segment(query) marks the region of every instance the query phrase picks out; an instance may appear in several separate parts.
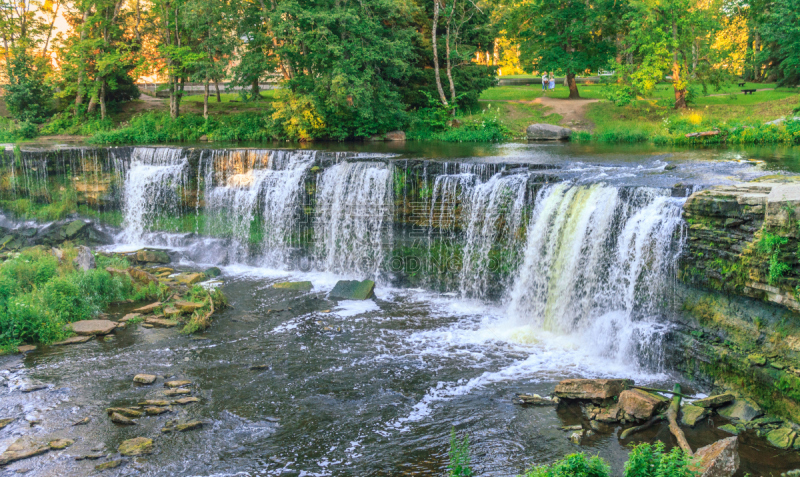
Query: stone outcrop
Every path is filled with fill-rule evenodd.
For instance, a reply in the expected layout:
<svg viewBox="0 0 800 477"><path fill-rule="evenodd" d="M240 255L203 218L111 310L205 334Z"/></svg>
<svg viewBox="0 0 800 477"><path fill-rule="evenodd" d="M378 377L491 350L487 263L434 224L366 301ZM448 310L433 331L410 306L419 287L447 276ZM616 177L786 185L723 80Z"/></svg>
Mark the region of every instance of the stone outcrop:
<svg viewBox="0 0 800 477"><path fill-rule="evenodd" d="M561 399L586 400L606 400L620 395L625 389L633 384L633 381L622 379L568 379L562 381L556 386L554 394Z"/></svg>
<svg viewBox="0 0 800 477"><path fill-rule="evenodd" d="M694 457L695 467L698 477L730 477L738 470L740 463L738 452L738 437L730 437L701 448L696 451Z"/></svg>
<svg viewBox="0 0 800 477"><path fill-rule="evenodd" d="M647 420L669 404L669 400L662 396L638 389L630 389L622 392L619 396L619 408L623 411L626 418L630 420Z"/></svg>
<svg viewBox="0 0 800 477"><path fill-rule="evenodd" d="M570 129L550 124L540 123L529 125L526 129L527 139L531 141L565 140L569 139L572 132Z"/></svg>
<svg viewBox="0 0 800 477"><path fill-rule="evenodd" d="M85 246L78 246L78 252L77 257L73 260L76 267L84 271L87 271L91 269L95 269L96 265L94 256L89 248Z"/></svg>
<svg viewBox="0 0 800 477"><path fill-rule="evenodd" d="M329 299L346 300L365 300L374 297L375 282L371 280L364 280L360 282L356 280L339 280L329 294Z"/></svg>
<svg viewBox="0 0 800 477"><path fill-rule="evenodd" d="M69 327L72 331L79 335L87 336L96 335L105 335L113 331L117 325L113 322L109 320L82 320L70 324Z"/></svg>

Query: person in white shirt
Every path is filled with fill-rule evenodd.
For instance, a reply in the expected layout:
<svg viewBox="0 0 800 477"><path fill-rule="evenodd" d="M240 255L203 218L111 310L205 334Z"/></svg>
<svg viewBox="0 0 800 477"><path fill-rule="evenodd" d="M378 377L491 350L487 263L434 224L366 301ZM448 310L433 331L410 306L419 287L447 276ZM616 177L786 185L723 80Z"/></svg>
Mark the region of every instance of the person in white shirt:
<svg viewBox="0 0 800 477"><path fill-rule="evenodd" d="M545 91L546 91L548 83L547 74L546 72L542 74L542 90Z"/></svg>

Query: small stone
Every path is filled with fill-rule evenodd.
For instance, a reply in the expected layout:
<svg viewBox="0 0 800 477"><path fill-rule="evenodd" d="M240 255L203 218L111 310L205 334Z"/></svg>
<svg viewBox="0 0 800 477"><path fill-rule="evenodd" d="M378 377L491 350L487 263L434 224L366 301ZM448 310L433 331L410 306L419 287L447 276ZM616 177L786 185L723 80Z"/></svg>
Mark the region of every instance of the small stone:
<svg viewBox="0 0 800 477"><path fill-rule="evenodd" d="M681 415L680 420L682 424L686 426L693 427L703 418L707 416L709 412L708 409L701 407L693 405L686 404L681 407Z"/></svg>
<svg viewBox="0 0 800 477"><path fill-rule="evenodd" d="M733 394L721 394L693 401L691 404L695 406L706 408L714 408L722 406L731 402L736 398Z"/></svg>
<svg viewBox="0 0 800 477"><path fill-rule="evenodd" d="M109 320L83 320L69 324L70 330L79 335L89 336L96 335L105 335L116 329L116 323Z"/></svg>
<svg viewBox="0 0 800 477"><path fill-rule="evenodd" d="M756 354L752 354L747 356L747 360L752 364L750 365L759 366L764 366L767 362L766 358L762 355Z"/></svg>
<svg viewBox="0 0 800 477"><path fill-rule="evenodd" d="M28 393L48 388L48 385L44 384L30 384L20 388L20 391L24 393Z"/></svg>
<svg viewBox="0 0 800 477"><path fill-rule="evenodd" d="M145 324L149 325L154 326L169 328L177 326L179 322L175 320L162 318L150 317L145 320ZM168 312L170 310L169 308L164 312ZM173 313L177 310L172 309Z"/></svg>
<svg viewBox="0 0 800 477"><path fill-rule="evenodd" d="M717 428L721 430L729 433L735 435L739 435L740 431L737 427L732 424L726 424Z"/></svg>
<svg viewBox="0 0 800 477"><path fill-rule="evenodd" d="M782 449L787 449L792 446L797 436L796 432L791 427L781 427L767 433L766 436L767 441L773 446Z"/></svg>
<svg viewBox="0 0 800 477"><path fill-rule="evenodd" d="M532 141L553 140L567 140L571 136L572 130L551 124L537 123L528 126L526 129L527 139Z"/></svg>
<svg viewBox="0 0 800 477"><path fill-rule="evenodd" d="M171 405L170 404L170 402L165 400L146 400L137 404L144 406L162 406L162 407Z"/></svg>
<svg viewBox="0 0 800 477"><path fill-rule="evenodd" d="M133 310L134 313L141 314L147 314L152 313L163 304L160 302L155 302Z"/></svg>
<svg viewBox="0 0 800 477"><path fill-rule="evenodd" d="M578 425L564 426L561 427L562 430L569 431L578 431L582 430L582 426L579 424Z"/></svg>
<svg viewBox="0 0 800 477"><path fill-rule="evenodd" d="M2 429L9 425L9 424L15 420L14 418L2 418L4 419L0 419L0 429Z"/></svg>
<svg viewBox="0 0 800 477"><path fill-rule="evenodd" d="M85 425L89 423L91 419L90 417L87 417L73 423L72 425L75 426L81 425Z"/></svg>
<svg viewBox="0 0 800 477"><path fill-rule="evenodd" d="M54 450L59 450L64 449L74 444L74 441L69 439L63 439L59 439L53 440L48 443L49 447Z"/></svg>
<svg viewBox="0 0 800 477"><path fill-rule="evenodd" d="M542 406L554 406L558 404L555 402L551 399L542 397L537 394L531 395L518 394L515 403L527 405Z"/></svg>
<svg viewBox="0 0 800 477"><path fill-rule="evenodd" d="M124 323L130 320L138 317L142 315L139 313L129 313L125 315L119 321L119 322Z"/></svg>
<svg viewBox="0 0 800 477"><path fill-rule="evenodd" d="M770 366L776 369L781 370L785 369L786 367L787 366L783 363L778 361L772 361L771 363L770 361Z"/></svg>
<svg viewBox="0 0 800 477"><path fill-rule="evenodd" d="M142 416L142 412L134 409L122 407L112 407L106 409L107 414L112 415L110 414L117 413L130 418L137 418Z"/></svg>
<svg viewBox="0 0 800 477"><path fill-rule="evenodd" d="M602 409L595 415L594 420L606 423L613 423L619 421L620 413L620 409L619 405L615 404L607 408Z"/></svg>
<svg viewBox="0 0 800 477"><path fill-rule="evenodd" d="M124 461L120 459L116 459L118 460L115 460L96 465L94 469L101 471L115 468L120 466L123 462Z"/></svg>
<svg viewBox="0 0 800 477"><path fill-rule="evenodd" d="M170 389L163 392L164 395L169 396L181 395L190 394L191 392L190 390L182 388L177 388L179 389Z"/></svg>
<svg viewBox="0 0 800 477"><path fill-rule="evenodd" d="M177 388L186 386L192 384L192 382L187 380L176 380L172 381L165 382L165 386L169 388Z"/></svg>
<svg viewBox="0 0 800 477"><path fill-rule="evenodd" d="M62 346L67 345L84 343L92 339L92 334L87 336L75 336L62 341L57 342L53 343L53 346Z"/></svg>
<svg viewBox="0 0 800 477"><path fill-rule="evenodd" d="M746 422L752 421L754 419L763 415L763 412L759 406L754 402L748 399L742 398L734 400L731 404L718 410L720 415L729 419L737 419Z"/></svg>
<svg viewBox="0 0 800 477"><path fill-rule="evenodd" d="M134 382L140 384L151 384L156 381L156 377L155 375L145 374L137 374L133 379Z"/></svg>
<svg viewBox="0 0 800 477"><path fill-rule="evenodd" d="M221 273L222 273L220 269L216 267L211 267L204 271L203 274L210 278L215 278L221 275Z"/></svg>
<svg viewBox="0 0 800 477"><path fill-rule="evenodd" d="M142 324L142 327L147 328L153 328L155 327L151 324L150 324L144 323L146 324Z"/></svg>
<svg viewBox="0 0 800 477"><path fill-rule="evenodd" d="M159 415L164 413L171 412L171 409L164 407L149 406L144 409L145 413L148 415Z"/></svg>
<svg viewBox="0 0 800 477"><path fill-rule="evenodd" d="M106 454L99 453L95 454L88 454L74 457L76 461L85 460L96 460L102 458Z"/></svg>
<svg viewBox="0 0 800 477"><path fill-rule="evenodd" d="M135 425L136 423L130 419L116 412L111 414L111 421L117 424L128 425Z"/></svg>
<svg viewBox="0 0 800 477"><path fill-rule="evenodd" d="M187 285L191 285L202 281L206 277L201 273L185 273L177 277L177 281Z"/></svg>
<svg viewBox="0 0 800 477"><path fill-rule="evenodd" d="M188 314L192 313L198 309L202 308L204 305L203 303L199 303L187 301L177 301L174 305L180 312Z"/></svg>
<svg viewBox="0 0 800 477"><path fill-rule="evenodd" d="M581 441L583 437L583 433L581 432L575 432L571 434L570 439L570 440L573 444L580 445Z"/></svg>
<svg viewBox="0 0 800 477"><path fill-rule="evenodd" d="M169 255L165 252L160 250L139 250L136 254L136 259L138 262L151 263L169 263L170 261Z"/></svg>
<svg viewBox="0 0 800 477"><path fill-rule="evenodd" d="M309 291L313 289L313 284L309 281L299 281L297 282L282 282L273 284L271 288L278 289L282 289L296 291Z"/></svg>
<svg viewBox="0 0 800 477"><path fill-rule="evenodd" d="M27 353L35 350L37 346L33 345L21 345L17 347L18 352L21 353Z"/></svg>
<svg viewBox="0 0 800 477"><path fill-rule="evenodd" d="M184 432L201 428L205 424L201 421L192 421L187 423L181 424L177 424L173 426L169 426L162 428L162 432L167 433L175 431L180 432Z"/></svg>
<svg viewBox="0 0 800 477"><path fill-rule="evenodd" d="M152 439L141 437L136 437L136 438L125 440L120 444L118 449L120 454L128 456L136 456L144 454L148 454L153 452L153 443Z"/></svg>
<svg viewBox="0 0 800 477"><path fill-rule="evenodd" d="M174 403L178 404L183 405L200 401L200 399L196 397L186 397L175 400Z"/></svg>
<svg viewBox="0 0 800 477"><path fill-rule="evenodd" d="M269 365L254 365L247 368L250 370L260 371L263 370L267 370L269 369Z"/></svg>

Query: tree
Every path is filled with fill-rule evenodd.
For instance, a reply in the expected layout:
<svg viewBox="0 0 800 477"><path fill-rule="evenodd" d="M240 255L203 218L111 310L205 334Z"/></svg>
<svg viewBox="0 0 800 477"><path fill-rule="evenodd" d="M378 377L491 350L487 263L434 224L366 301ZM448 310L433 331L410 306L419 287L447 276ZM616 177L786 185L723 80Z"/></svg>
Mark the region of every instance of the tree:
<svg viewBox="0 0 800 477"><path fill-rule="evenodd" d="M521 59L524 63L529 63L540 73L551 71L566 75L570 99L580 98L575 78L576 74L593 70L606 66L615 53L613 31L609 31L604 22L612 16L612 5L606 0L589 2L581 0L526 0L514 9L508 23L508 29L520 43Z"/></svg>
<svg viewBox="0 0 800 477"><path fill-rule="evenodd" d="M765 21L763 27L763 38L768 47L761 56L762 60L772 56L775 60L772 67L780 73L780 85L795 85L800 84L800 0L781 0L772 2L765 14Z"/></svg>
<svg viewBox="0 0 800 477"><path fill-rule="evenodd" d="M45 58L39 57L32 57L29 52L24 49L12 50L9 54L10 61L7 66L8 83L5 87L5 94L4 99L9 112L15 119L36 123L41 123L52 114L52 108L50 102L53 95L46 78L49 66Z"/></svg>

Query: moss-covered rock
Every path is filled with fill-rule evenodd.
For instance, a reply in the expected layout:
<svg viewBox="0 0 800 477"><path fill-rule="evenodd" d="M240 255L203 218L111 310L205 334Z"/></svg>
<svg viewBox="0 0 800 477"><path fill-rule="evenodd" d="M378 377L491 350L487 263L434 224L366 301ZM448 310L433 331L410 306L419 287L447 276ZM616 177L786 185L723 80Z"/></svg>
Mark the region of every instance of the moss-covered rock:
<svg viewBox="0 0 800 477"><path fill-rule="evenodd" d="M141 437L136 437L136 438L125 440L120 444L118 449L121 454L127 456L135 456L152 453L154 448L152 439Z"/></svg>
<svg viewBox="0 0 800 477"><path fill-rule="evenodd" d="M791 448L798 434L790 427L781 427L767 433L766 436L767 441L773 446L782 449L786 449Z"/></svg>

